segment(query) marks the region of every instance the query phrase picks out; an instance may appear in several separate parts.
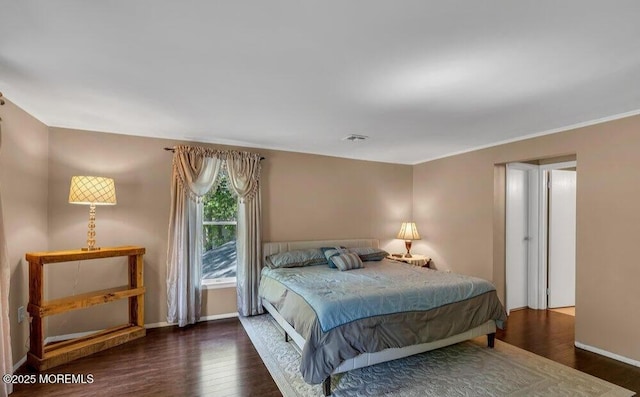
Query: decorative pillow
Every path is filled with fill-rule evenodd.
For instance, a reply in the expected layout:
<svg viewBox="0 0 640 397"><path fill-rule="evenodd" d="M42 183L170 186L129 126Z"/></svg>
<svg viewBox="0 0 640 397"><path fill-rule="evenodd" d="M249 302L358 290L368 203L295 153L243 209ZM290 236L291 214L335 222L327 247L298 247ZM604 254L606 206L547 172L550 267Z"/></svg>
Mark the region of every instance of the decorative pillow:
<svg viewBox="0 0 640 397"><path fill-rule="evenodd" d="M316 248L317 249L296 250L283 252L271 255L266 258L265 262L267 266L273 269L278 268L283 268L300 267L324 264L326 263L326 259L321 250Z"/></svg>
<svg viewBox="0 0 640 397"><path fill-rule="evenodd" d="M336 268L336 265L333 263L332 258L333 257L341 254L348 253L348 250L343 247L325 247L320 249L323 250L325 259L326 259L326 262L330 268Z"/></svg>
<svg viewBox="0 0 640 397"><path fill-rule="evenodd" d="M359 247L357 248L350 248L349 251L350 252L358 254L358 255L362 261L379 261L390 255L389 253L381 249L369 247Z"/></svg>
<svg viewBox="0 0 640 397"><path fill-rule="evenodd" d="M331 250L342 249L346 249L346 247L342 246L336 246L332 247L321 247L320 249L324 255L326 251Z"/></svg>
<svg viewBox="0 0 640 397"><path fill-rule="evenodd" d="M346 253L331 257L331 260L340 271L345 271L355 269L363 268L364 266L358 255L355 253Z"/></svg>

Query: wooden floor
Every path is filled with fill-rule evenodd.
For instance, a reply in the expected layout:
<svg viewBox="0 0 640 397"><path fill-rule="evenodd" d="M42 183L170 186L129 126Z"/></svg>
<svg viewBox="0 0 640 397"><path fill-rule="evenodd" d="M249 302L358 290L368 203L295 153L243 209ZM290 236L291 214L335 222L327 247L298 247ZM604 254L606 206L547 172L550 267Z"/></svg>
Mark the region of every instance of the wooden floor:
<svg viewBox="0 0 640 397"><path fill-rule="evenodd" d="M572 307L565 307L549 309L551 311L570 315L575 316L575 306L570 306Z"/></svg>
<svg viewBox="0 0 640 397"><path fill-rule="evenodd" d="M574 324L575 320L574 316L551 311L541 310L522 309L510 313L507 326L505 331L498 330L497 338L513 345L573 368L626 388L640 394L640 368L633 366L593 353L574 347Z"/></svg>
<svg viewBox="0 0 640 397"><path fill-rule="evenodd" d="M175 327L149 329L145 337L49 370L44 373L62 374L66 373L93 374L93 384L59 385L15 385L12 397L35 396L173 396L243 396L282 396L238 319L233 319L204 322L182 329Z"/></svg>
<svg viewBox="0 0 640 397"><path fill-rule="evenodd" d="M93 384L15 385L13 397L34 396L198 396L277 396L281 395L240 323L236 318L202 323L185 329L172 328L150 329L146 337L46 371L55 374L93 374ZM507 331L499 331L497 337L506 342L640 393L640 369L614 360L574 348L574 317L554 312L523 309L510 314ZM19 373L27 373L22 367Z"/></svg>

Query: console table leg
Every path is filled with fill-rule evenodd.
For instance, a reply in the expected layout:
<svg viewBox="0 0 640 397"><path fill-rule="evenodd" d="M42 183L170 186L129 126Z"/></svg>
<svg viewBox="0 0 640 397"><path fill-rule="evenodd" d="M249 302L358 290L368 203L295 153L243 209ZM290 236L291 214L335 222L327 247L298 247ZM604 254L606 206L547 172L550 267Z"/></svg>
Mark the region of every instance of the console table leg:
<svg viewBox="0 0 640 397"><path fill-rule="evenodd" d="M132 289L143 286L143 255L131 255L129 258L129 287ZM129 322L134 325L140 326L144 326L144 297L141 295L130 297L129 300Z"/></svg>

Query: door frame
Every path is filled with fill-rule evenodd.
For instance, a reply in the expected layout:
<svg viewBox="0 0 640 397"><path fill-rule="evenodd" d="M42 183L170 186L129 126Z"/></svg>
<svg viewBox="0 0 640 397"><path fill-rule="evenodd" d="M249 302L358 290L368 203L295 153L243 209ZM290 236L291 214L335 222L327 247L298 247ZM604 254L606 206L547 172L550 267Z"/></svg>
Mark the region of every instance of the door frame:
<svg viewBox="0 0 640 397"><path fill-rule="evenodd" d="M548 175L551 170L577 167L577 160L540 165L514 162L506 164L506 173L510 167L521 170L531 171L534 176L529 179L529 220L528 224L529 238L528 270L527 275L528 296L527 303L531 309L548 309L547 295L548 259L548 198L549 194ZM509 204L509 198L505 196L505 302L507 299L509 286L507 280L508 265L506 252L510 249L506 241L507 232L506 227L507 208ZM508 190L508 179L505 172L505 195ZM508 308L508 301L504 305Z"/></svg>

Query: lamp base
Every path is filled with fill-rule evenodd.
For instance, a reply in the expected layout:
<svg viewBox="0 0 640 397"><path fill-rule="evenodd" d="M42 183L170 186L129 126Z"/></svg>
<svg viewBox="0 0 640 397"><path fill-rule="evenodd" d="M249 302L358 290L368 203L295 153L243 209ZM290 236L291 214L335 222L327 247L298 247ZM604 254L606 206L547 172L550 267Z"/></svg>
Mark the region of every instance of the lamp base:
<svg viewBox="0 0 640 397"><path fill-rule="evenodd" d="M412 258L412 254L411 256L410 251L412 245L412 241L410 240L405 240L405 244L407 251L407 253L403 256L406 258Z"/></svg>
<svg viewBox="0 0 640 397"><path fill-rule="evenodd" d="M95 247L96 240L95 239L96 234L95 231L96 207L94 203L90 203L89 219L87 237L87 246L80 249L83 251L93 251L100 250L100 247Z"/></svg>

